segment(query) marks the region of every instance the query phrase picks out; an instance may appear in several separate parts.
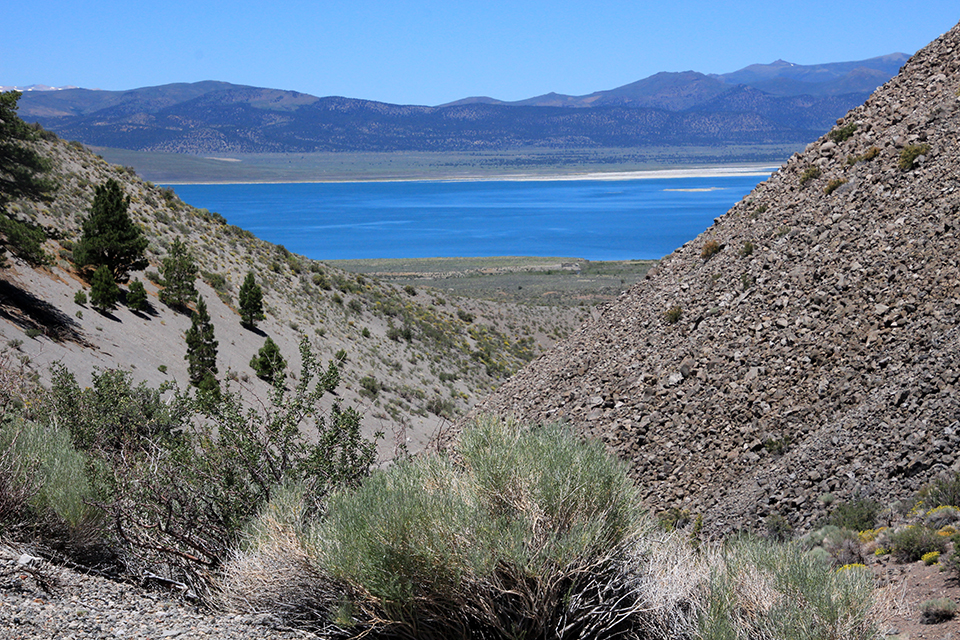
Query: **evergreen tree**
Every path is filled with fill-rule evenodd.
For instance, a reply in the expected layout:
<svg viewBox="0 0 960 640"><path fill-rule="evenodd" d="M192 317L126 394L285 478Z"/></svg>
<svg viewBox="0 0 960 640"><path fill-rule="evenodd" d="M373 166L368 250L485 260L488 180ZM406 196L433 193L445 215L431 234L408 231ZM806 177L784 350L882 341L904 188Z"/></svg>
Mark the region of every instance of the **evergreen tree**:
<svg viewBox="0 0 960 640"><path fill-rule="evenodd" d="M252 358L250 365L255 371L257 376L271 384L275 384L283 375L287 364L280 352L279 348L271 338L267 337L263 347L259 350L258 355Z"/></svg>
<svg viewBox="0 0 960 640"><path fill-rule="evenodd" d="M126 300L127 306L131 309L137 311L143 311L147 309L147 297L144 285L140 280L136 279L129 284Z"/></svg>
<svg viewBox="0 0 960 640"><path fill-rule="evenodd" d="M164 258L160 270L162 276L165 282L165 287L160 292L160 300L167 306L185 309L188 303L196 299L198 295L195 285L198 269L190 252L180 239L176 237L170 247L168 256Z"/></svg>
<svg viewBox="0 0 960 640"><path fill-rule="evenodd" d="M105 265L101 265L94 273L91 284L90 299L91 303L94 307L102 312L113 308L119 295L120 291L109 268Z"/></svg>
<svg viewBox="0 0 960 640"><path fill-rule="evenodd" d="M196 309L193 314L191 326L187 331L185 336L187 351L185 358L188 362L188 369L191 384L203 390L211 391L219 388L215 375L218 371L216 363L218 344L214 337L214 329L204 299L198 295Z"/></svg>
<svg viewBox="0 0 960 640"><path fill-rule="evenodd" d="M41 246L46 239L45 231L35 224L16 219L7 212L6 205L10 200L21 198L36 200L48 200L56 184L41 176L50 169L50 162L31 147L25 144L38 138L37 131L17 117L18 100L22 94L14 91L0 93L0 236L0 244L34 265L42 264L47 260ZM5 256L0 255L0 267L6 266Z"/></svg>
<svg viewBox="0 0 960 640"><path fill-rule="evenodd" d="M82 225L82 234L73 251L75 264L79 267L106 265L113 274L115 281L123 283L128 280L130 271L146 268L147 264L145 253L148 241L139 227L133 222L128 213L130 198L124 195L122 187L116 180L108 179L104 184L97 186L89 215Z"/></svg>
<svg viewBox="0 0 960 640"><path fill-rule="evenodd" d="M265 318L263 310L263 296L261 288L256 282L253 273L249 271L239 291L238 299L242 325L251 329L256 327L256 322Z"/></svg>

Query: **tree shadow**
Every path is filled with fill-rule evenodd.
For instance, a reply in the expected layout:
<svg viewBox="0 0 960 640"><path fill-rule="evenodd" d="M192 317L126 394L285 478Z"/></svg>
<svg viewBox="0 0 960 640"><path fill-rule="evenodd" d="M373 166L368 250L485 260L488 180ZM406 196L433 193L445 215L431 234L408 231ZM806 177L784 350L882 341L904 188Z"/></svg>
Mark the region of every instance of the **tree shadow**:
<svg viewBox="0 0 960 640"><path fill-rule="evenodd" d="M264 331L258 327L251 327L246 325L240 324L243 328L260 337L265 338L269 335Z"/></svg>
<svg viewBox="0 0 960 640"><path fill-rule="evenodd" d="M7 319L25 331L38 330L52 340L58 342L70 341L82 346L90 346L89 342L85 339L78 323L62 311L48 302L37 297L30 292L4 279L0 279L0 317Z"/></svg>

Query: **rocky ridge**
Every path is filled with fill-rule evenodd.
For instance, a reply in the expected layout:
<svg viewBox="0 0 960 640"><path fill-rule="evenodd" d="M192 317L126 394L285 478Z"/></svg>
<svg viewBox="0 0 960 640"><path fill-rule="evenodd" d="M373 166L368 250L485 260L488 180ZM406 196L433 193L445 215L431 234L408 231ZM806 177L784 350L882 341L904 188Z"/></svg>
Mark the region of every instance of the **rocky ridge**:
<svg viewBox="0 0 960 640"><path fill-rule="evenodd" d="M909 496L939 472L960 468L960 262L960 96L960 24L913 56L898 75L838 122L832 130L794 157L702 234L664 259L657 269L564 342L523 369L477 409L512 414L528 420L566 420L588 436L600 438L630 466L648 504L657 511L676 508L702 514L709 532L758 527L767 516L779 513L800 528L824 513L824 493L841 500L867 496L887 504Z"/></svg>

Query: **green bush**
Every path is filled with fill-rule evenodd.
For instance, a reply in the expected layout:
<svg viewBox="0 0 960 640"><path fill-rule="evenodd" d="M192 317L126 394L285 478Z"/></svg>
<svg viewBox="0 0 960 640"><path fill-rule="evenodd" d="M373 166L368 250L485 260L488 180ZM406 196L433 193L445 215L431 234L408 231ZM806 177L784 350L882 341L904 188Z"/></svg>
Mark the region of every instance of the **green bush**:
<svg viewBox="0 0 960 640"><path fill-rule="evenodd" d="M358 490L336 494L328 504L327 516L313 532L311 542L319 551L323 572L348 586L350 618L356 629L387 628L398 637L438 638L453 637L545 637L568 625L561 637L590 637L596 621L577 608L582 599L601 594L591 592L619 572L617 561L625 546L653 526L642 514L636 493L621 466L606 455L600 443L584 444L558 425L526 430L514 422L485 417L465 432L456 458L433 456L402 464L370 477ZM601 603L592 614L613 621L620 606L626 615L640 595L621 582L622 599ZM617 623L622 631L636 625L636 612Z"/></svg>
<svg viewBox="0 0 960 640"><path fill-rule="evenodd" d="M751 256L755 248L754 244L750 241L746 241L743 245L738 254L742 257L746 257Z"/></svg>
<svg viewBox="0 0 960 640"><path fill-rule="evenodd" d="M251 360L249 364L258 377L266 381L271 384L282 381L287 364L280 351L278 345L269 337L267 337L263 346Z"/></svg>
<svg viewBox="0 0 960 640"><path fill-rule="evenodd" d="M909 525L885 534L886 541L884 547L890 548L894 560L902 563L919 561L927 553L935 551L944 554L947 550L947 540L931 529L921 525Z"/></svg>
<svg viewBox="0 0 960 640"><path fill-rule="evenodd" d="M951 598L939 598L925 601L920 605L921 617L921 624L937 624L954 618L957 612L957 605Z"/></svg>
<svg viewBox="0 0 960 640"><path fill-rule="evenodd" d="M835 142L840 143L845 141L853 136L858 126L856 122L852 122L844 126L835 128L829 132L828 137Z"/></svg>
<svg viewBox="0 0 960 640"><path fill-rule="evenodd" d="M913 168L917 159L922 155L929 153L930 149L930 144L914 144L906 145L901 151L898 165L901 171L908 171Z"/></svg>
<svg viewBox="0 0 960 640"><path fill-rule="evenodd" d="M917 499L923 508L932 509L942 506L960 506L960 473L953 473L939 476L920 490L917 495Z"/></svg>
<svg viewBox="0 0 960 640"><path fill-rule="evenodd" d="M85 472L87 458L74 448L69 431L55 424L42 424L17 417L6 422L0 429L0 506L0 528L22 528L33 524L48 533L68 533L73 537L91 540L103 535L103 514L89 503L96 501L95 491Z"/></svg>
<svg viewBox="0 0 960 640"><path fill-rule="evenodd" d="M282 485L301 484L308 488L313 500L319 500L335 487L355 484L367 474L376 457L375 441L367 440L360 431L361 414L335 403L329 409L321 410L319 400L339 380L339 371L332 364L325 374L305 338L301 343L302 372L292 393L280 382L275 383L269 400L250 406L227 388L217 398L177 396L171 404L191 411L176 438L160 439L151 448L118 456L108 456L115 495L110 506L116 529L128 544L148 560L170 566L201 595L209 594L211 571L225 562L244 528Z"/></svg>
<svg viewBox="0 0 960 640"><path fill-rule="evenodd" d="M821 175L821 171L819 167L813 166L808 166L801 175L800 180L800 184L803 185L812 180L817 178Z"/></svg>
<svg viewBox="0 0 960 640"><path fill-rule="evenodd" d="M828 524L858 532L874 528L882 508L880 504L872 500L866 499L858 499L850 502L841 502L836 505L826 520Z"/></svg>

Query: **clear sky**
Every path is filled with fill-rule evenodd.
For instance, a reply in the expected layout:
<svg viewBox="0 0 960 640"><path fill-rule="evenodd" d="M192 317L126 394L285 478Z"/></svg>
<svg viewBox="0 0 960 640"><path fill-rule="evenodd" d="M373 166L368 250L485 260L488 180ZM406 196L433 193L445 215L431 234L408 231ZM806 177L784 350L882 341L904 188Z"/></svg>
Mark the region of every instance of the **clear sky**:
<svg viewBox="0 0 960 640"><path fill-rule="evenodd" d="M0 45L0 86L40 84L119 90L177 82L212 80L305 92L319 96L336 95L395 103L435 105L470 96L484 95L504 100L517 100L549 92L581 95L626 84L660 71L732 72L749 64L780 59L802 64L856 60L897 52L913 53L960 21L958 0L868 0L827 1L607 0L235 0L156 0L147 4L133 0L34 0L4 3Z"/></svg>

